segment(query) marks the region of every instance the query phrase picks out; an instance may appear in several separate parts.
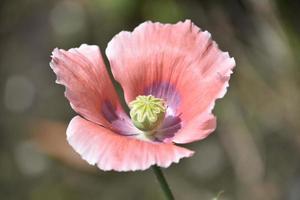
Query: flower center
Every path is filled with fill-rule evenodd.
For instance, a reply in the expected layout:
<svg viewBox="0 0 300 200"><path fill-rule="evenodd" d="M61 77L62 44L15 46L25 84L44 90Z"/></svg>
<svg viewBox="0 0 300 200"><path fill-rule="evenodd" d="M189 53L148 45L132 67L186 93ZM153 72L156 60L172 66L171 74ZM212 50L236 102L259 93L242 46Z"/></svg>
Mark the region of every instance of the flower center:
<svg viewBox="0 0 300 200"><path fill-rule="evenodd" d="M137 98L131 102L129 104L130 111L130 115L134 125L139 129L146 132L150 132L150 133L158 127L164 119L166 110L166 104L164 100L159 98L157 98L151 95L147 95L149 96L137 96Z"/></svg>

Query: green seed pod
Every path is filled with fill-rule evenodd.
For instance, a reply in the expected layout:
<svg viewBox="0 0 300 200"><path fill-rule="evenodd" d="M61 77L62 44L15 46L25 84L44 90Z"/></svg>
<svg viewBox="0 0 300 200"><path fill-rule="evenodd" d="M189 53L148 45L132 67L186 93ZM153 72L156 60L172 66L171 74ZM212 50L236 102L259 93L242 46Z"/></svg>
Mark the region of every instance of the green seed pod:
<svg viewBox="0 0 300 200"><path fill-rule="evenodd" d="M166 110L166 105L164 100L159 98L157 98L151 95L147 95L149 96L139 96L133 101L129 103L130 113L130 115L134 125L139 129L146 132L150 132L154 130L159 126L164 119Z"/></svg>

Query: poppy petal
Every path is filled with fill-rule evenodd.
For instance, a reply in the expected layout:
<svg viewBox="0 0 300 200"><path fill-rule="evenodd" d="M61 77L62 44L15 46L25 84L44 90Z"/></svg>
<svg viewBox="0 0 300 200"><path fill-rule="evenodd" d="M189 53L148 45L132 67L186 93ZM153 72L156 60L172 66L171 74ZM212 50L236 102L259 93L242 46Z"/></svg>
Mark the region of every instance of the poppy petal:
<svg viewBox="0 0 300 200"><path fill-rule="evenodd" d="M196 117L191 121L183 125L183 128L177 133L175 135L172 139L172 141L176 143L180 143L185 144L183 143L188 143L204 139L205 138L216 129L216 119L214 115L212 114L203 113L203 115L198 115L200 116Z"/></svg>
<svg viewBox="0 0 300 200"><path fill-rule="evenodd" d="M176 142L190 141L208 134L215 129L215 123L208 123L206 121L213 121L210 113L213 109L215 100L222 97L226 92L226 88L235 63L234 59L230 57L228 53L220 50L207 31L202 31L189 20L175 24L166 24L147 22L140 25L132 32L122 32L117 35L110 41L106 50L106 54L110 62L113 74L115 78L123 87L126 101L129 102L135 99L139 95L152 94L159 98L164 98L167 102L169 109L168 114L176 117L179 116L182 123L181 129L176 134L183 134L177 137ZM189 133L184 140L184 130L187 126L190 131L193 126L197 132L206 129L201 133L195 133L198 135L191 138ZM209 124L209 129L203 128L208 124ZM207 116L206 120L202 117Z"/></svg>
<svg viewBox="0 0 300 200"><path fill-rule="evenodd" d="M100 169L104 170L127 171L144 170L155 164L161 167L168 167L171 163L176 162L176 163L182 158L192 156L193 152L187 149L171 144L148 142L136 139L132 137L115 134L110 130L84 119L79 116L75 116L71 121L67 130L67 138L69 143L89 164L94 165L96 164Z"/></svg>
<svg viewBox="0 0 300 200"><path fill-rule="evenodd" d="M98 46L94 45L88 45L84 44L77 48L73 48L66 51L62 49L55 49L52 53L52 58L50 65L57 76L56 82L65 86L66 88L65 95L70 102L71 106L74 110L85 118L101 125L109 125L112 117L116 118L115 114L122 111L117 94L112 84L104 63Z"/></svg>

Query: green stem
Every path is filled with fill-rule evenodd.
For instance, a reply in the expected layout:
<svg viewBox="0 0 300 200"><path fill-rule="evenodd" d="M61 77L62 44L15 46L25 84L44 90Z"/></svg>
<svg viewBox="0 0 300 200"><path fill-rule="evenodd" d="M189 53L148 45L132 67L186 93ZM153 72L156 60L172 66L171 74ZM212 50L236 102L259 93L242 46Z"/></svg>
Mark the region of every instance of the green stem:
<svg viewBox="0 0 300 200"><path fill-rule="evenodd" d="M155 174L157 179L160 184L161 188L163 191L167 200L173 200L175 199L169 186L161 170L158 166L154 165L153 167L152 165L152 168Z"/></svg>

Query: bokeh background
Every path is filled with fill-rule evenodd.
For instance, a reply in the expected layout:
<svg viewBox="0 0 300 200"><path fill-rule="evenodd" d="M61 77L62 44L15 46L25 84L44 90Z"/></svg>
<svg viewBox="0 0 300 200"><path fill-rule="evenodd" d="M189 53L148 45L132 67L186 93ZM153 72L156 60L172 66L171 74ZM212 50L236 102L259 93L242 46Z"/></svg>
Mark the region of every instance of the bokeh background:
<svg viewBox="0 0 300 200"><path fill-rule="evenodd" d="M212 33L213 39L217 41L221 49L230 52L237 62L229 90L225 98L217 102L214 112L218 117L218 127L215 133L204 140L187 146L197 152L192 158L183 160L164 171L177 199L192 200L212 200L219 192L224 191L219 199L226 200L300 200L300 194L300 119L300 52L300 1L288 0L197 0L182 1L164 0L70 0L58 1L52 0L0 0L0 102L0 127L0 200L100 200L114 200L118 199L143 200L163 199L162 193L151 170L132 173L103 172L93 167L89 166L79 158L65 142L65 131L67 124L74 114L63 95L64 87L54 84L55 76L49 66L51 50L56 47L67 49L85 43L99 45L103 53L111 38L122 30L131 30L140 23L146 20L174 23L180 20L190 19L203 29Z"/></svg>

